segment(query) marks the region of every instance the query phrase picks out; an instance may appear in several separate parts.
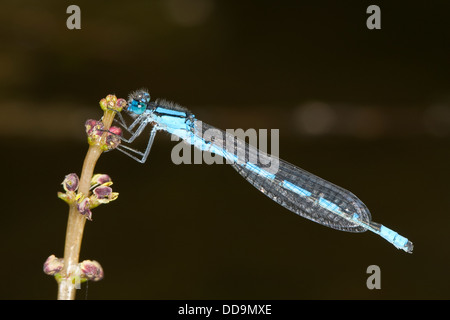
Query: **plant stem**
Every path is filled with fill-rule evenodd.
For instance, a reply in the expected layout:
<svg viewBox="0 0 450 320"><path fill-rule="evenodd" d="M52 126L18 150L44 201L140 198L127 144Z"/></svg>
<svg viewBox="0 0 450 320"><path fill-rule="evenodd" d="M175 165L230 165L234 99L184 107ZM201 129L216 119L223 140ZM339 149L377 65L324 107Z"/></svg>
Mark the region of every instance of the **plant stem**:
<svg viewBox="0 0 450 320"><path fill-rule="evenodd" d="M79 212L75 203L70 205L66 234L64 254L64 267L61 273L62 277L58 285L58 300L74 300L76 293L76 285L72 276L79 262L79 257L83 233L86 220L86 217ZM95 166L100 156L103 151L101 145L105 143L107 134L105 131L99 143L90 145L84 161L78 191L84 195L89 196L91 179L93 175ZM116 112L107 109L104 114L103 119L104 129L109 130Z"/></svg>

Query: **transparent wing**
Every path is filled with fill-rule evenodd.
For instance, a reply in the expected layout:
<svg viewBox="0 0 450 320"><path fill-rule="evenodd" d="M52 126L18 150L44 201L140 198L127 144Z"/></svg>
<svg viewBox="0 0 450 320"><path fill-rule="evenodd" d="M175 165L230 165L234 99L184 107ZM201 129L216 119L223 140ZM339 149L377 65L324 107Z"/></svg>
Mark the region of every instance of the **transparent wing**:
<svg viewBox="0 0 450 320"><path fill-rule="evenodd" d="M235 136L206 124L202 122L201 127L196 126L196 132L201 132L209 147L204 149L224 155L235 170L261 192L284 207L297 214L313 221L334 229L351 232L365 232L365 228L333 212L338 210L350 218L354 213L358 214L360 220L368 223L372 220L368 208L354 194L319 177L276 157L267 154L248 144ZM212 135L204 134L209 130L216 132ZM237 159L228 155L240 155ZM227 153L220 151L227 149ZM207 138L213 136L215 138Z"/></svg>

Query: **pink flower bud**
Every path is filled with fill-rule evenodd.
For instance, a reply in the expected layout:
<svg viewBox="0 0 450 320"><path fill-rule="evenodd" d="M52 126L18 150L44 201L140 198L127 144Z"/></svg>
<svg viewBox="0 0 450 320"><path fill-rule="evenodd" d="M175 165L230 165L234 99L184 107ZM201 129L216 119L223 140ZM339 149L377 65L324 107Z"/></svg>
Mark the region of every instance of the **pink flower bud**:
<svg viewBox="0 0 450 320"><path fill-rule="evenodd" d="M98 187L93 190L93 195L89 198L91 198L91 208L94 208L101 204L106 204L117 199L119 194L120 193L114 192L112 192L112 188L104 185Z"/></svg>
<svg viewBox="0 0 450 320"><path fill-rule="evenodd" d="M62 183L63 187L66 192L72 191L76 191L78 188L79 180L78 176L74 173L72 173L70 174L65 176L65 178L63 182Z"/></svg>
<svg viewBox="0 0 450 320"><path fill-rule="evenodd" d="M112 181L109 175L105 174L96 174L92 177L91 182L91 186L104 185L108 186L112 184Z"/></svg>
<svg viewBox="0 0 450 320"><path fill-rule="evenodd" d="M104 274L103 270L100 264L96 261L84 260L83 262L79 264L81 272L82 272L81 277L88 280L94 281L98 281L104 278Z"/></svg>
<svg viewBox="0 0 450 320"><path fill-rule="evenodd" d="M118 127L112 126L114 127L110 127L109 132L106 138L106 149L108 150L116 148L120 143L121 142L120 137L122 134L122 130Z"/></svg>
<svg viewBox="0 0 450 320"><path fill-rule="evenodd" d="M128 102L124 99L120 98L121 99L118 99L116 103L116 107L118 112L122 111L122 109L126 107L127 103Z"/></svg>
<svg viewBox="0 0 450 320"><path fill-rule="evenodd" d="M108 199L112 193L112 188L111 188L107 186L99 186L93 190L93 192L98 199Z"/></svg>
<svg viewBox="0 0 450 320"><path fill-rule="evenodd" d="M62 269L64 265L64 259L58 258L53 255L52 255L47 258L47 259L44 264L43 269L44 273L48 274L49 275L54 275L60 272Z"/></svg>
<svg viewBox="0 0 450 320"><path fill-rule="evenodd" d="M90 209L91 208L90 199L86 197L81 197L78 195L77 207L78 211L83 215L85 215L87 219L91 221L92 219L92 213Z"/></svg>

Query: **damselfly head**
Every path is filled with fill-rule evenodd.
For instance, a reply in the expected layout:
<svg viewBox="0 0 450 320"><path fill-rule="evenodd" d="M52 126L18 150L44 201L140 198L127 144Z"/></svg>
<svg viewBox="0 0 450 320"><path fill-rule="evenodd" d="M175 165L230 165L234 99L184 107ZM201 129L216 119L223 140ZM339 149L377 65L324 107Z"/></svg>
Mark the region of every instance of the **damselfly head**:
<svg viewBox="0 0 450 320"><path fill-rule="evenodd" d="M144 112L147 108L148 104L150 101L150 94L146 91L141 89L137 91L133 92L129 95L128 102L127 111L128 111L135 114L140 114Z"/></svg>

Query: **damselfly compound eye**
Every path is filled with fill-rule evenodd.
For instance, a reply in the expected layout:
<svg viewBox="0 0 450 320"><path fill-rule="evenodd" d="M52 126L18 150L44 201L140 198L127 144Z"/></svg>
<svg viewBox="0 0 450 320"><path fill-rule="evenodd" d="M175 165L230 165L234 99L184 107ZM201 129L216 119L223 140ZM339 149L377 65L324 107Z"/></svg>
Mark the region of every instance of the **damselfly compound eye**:
<svg viewBox="0 0 450 320"><path fill-rule="evenodd" d="M139 90L134 92L129 95L128 104L127 110L132 113L139 114L143 113L146 109L150 101L150 95L147 91L143 90Z"/></svg>

